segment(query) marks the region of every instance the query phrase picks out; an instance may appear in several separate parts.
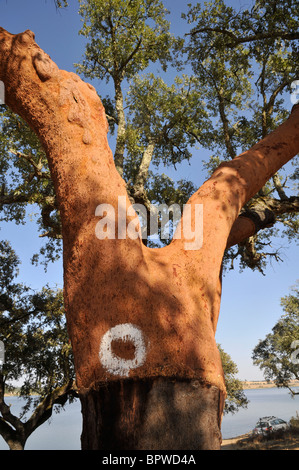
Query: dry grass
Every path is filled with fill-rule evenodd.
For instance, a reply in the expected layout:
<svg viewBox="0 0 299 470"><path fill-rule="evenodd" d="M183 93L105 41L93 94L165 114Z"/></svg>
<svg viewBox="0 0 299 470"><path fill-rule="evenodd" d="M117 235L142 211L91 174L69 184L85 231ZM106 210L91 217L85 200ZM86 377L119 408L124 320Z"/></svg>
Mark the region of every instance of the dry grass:
<svg viewBox="0 0 299 470"><path fill-rule="evenodd" d="M234 439L224 440L222 445L221 450L299 450L299 417L295 418L292 418L290 428L286 431L277 431L265 436L244 435Z"/></svg>

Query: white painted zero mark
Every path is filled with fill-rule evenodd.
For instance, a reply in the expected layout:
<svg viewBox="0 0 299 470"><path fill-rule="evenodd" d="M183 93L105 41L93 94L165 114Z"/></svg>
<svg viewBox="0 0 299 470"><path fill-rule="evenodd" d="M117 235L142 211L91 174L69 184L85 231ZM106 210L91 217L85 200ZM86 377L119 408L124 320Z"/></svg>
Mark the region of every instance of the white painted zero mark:
<svg viewBox="0 0 299 470"><path fill-rule="evenodd" d="M144 363L146 355L146 348L142 332L137 326L129 323L117 325L108 330L104 335L101 341L99 354L101 362L104 368L108 370L109 373L116 375L127 377L132 369L139 367ZM112 341L116 340L120 340L124 342L132 342L135 347L135 354L133 359L124 359L115 354L112 350Z"/></svg>

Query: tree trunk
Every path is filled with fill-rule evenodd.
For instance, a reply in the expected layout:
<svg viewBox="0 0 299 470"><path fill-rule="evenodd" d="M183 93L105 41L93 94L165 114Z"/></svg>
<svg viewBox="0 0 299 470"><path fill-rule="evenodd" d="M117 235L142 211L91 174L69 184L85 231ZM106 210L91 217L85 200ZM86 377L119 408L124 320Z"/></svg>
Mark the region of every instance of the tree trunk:
<svg viewBox="0 0 299 470"><path fill-rule="evenodd" d="M117 122L118 126L117 133L116 145L114 157L115 166L120 175L123 176L124 155L125 149L125 143L126 123L125 118L123 96L121 86L121 79L118 77L114 79L115 93L115 106L117 114Z"/></svg>
<svg viewBox="0 0 299 470"><path fill-rule="evenodd" d="M216 450L220 449L221 439L220 426L224 397L217 387L211 386L201 386L198 380L179 380L168 378L156 378L158 379L127 380L100 384L97 390L90 390L81 396L83 418L82 449L121 450L195 450L199 449Z"/></svg>
<svg viewBox="0 0 299 470"><path fill-rule="evenodd" d="M104 109L94 88L80 80L75 74L61 71L37 45L31 31L14 36L0 28L0 79L5 83L6 103L29 123L39 137L46 151L55 188L62 222L64 274L64 295L68 330L73 349L77 383L83 411L83 448L154 449L217 449L220 444L220 424L226 392L220 356L215 339L221 296L221 265L226 246L235 243L255 228L252 220L238 218L241 209L277 170L299 152L299 108L295 108L288 120L251 149L230 162L222 164L190 199L172 242L162 249L149 249L131 228L137 220L127 194L125 183L117 171L107 141L107 123Z"/></svg>
<svg viewBox="0 0 299 470"><path fill-rule="evenodd" d="M24 450L24 445L21 441L16 439L17 440L10 440L8 443L10 451L11 450L22 450L20 451Z"/></svg>

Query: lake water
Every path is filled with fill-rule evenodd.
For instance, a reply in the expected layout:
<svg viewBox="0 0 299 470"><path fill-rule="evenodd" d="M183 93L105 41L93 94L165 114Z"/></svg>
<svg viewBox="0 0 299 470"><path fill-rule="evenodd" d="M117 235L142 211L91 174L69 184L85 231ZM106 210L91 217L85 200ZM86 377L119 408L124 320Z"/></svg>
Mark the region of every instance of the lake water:
<svg viewBox="0 0 299 470"><path fill-rule="evenodd" d="M224 416L222 422L222 435L223 439L234 437L250 432L255 426L260 417L267 416L275 416L285 420L285 421L289 421L291 417L296 416L296 412L299 412L299 395L295 395L293 399L288 390L279 388L267 388L263 389L259 389L245 390L244 392L249 401L247 409L240 409L239 412L234 415L229 414ZM295 387L294 390L299 392L299 387Z"/></svg>
<svg viewBox="0 0 299 470"><path fill-rule="evenodd" d="M299 411L299 395L292 398L287 390L274 388L244 391L250 403L247 409L242 409L234 415L225 415L222 424L222 433L223 439L234 437L244 434L251 431L260 417L265 416L274 415L287 421ZM60 413L54 413L49 422L45 423L34 432L28 439L25 450L80 450L80 436L82 427L80 402L78 400L72 404L66 406L64 411ZM5 402L12 404L11 411L15 414L17 414L22 405L22 400L15 397L8 397ZM8 450L8 446L0 435L0 450ZM295 390L299 392L299 386Z"/></svg>

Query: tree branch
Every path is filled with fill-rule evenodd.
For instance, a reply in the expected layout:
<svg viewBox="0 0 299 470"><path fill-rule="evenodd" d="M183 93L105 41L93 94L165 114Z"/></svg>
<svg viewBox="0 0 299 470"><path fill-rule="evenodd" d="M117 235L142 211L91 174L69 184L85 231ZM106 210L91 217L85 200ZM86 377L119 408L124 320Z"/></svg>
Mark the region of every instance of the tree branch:
<svg viewBox="0 0 299 470"><path fill-rule="evenodd" d="M15 155L19 158L22 158L29 162L32 167L33 167L35 176L38 178L42 178L49 179L51 178L49 172L42 171L43 167L43 165L40 158L38 163L35 162L34 157L31 153L27 154L25 154L19 151L16 151L10 148L9 152Z"/></svg>
<svg viewBox="0 0 299 470"><path fill-rule="evenodd" d="M24 434L24 425L16 416L11 413L10 406L9 406L5 403L4 398L5 387L4 378L2 373L0 373L0 412L2 416L3 420L13 426L16 431L20 434Z"/></svg>
<svg viewBox="0 0 299 470"><path fill-rule="evenodd" d="M275 173L272 178L274 185L275 188L279 196L281 201L288 201L288 198L283 188L283 186L281 183L278 173Z"/></svg>
<svg viewBox="0 0 299 470"><path fill-rule="evenodd" d="M231 138L229 130L229 122L226 115L225 110L225 106L223 96L223 90L221 87L218 91L217 95L218 99L218 106L223 128L225 145L227 149L229 156L233 159L236 155L236 153L231 141Z"/></svg>
<svg viewBox="0 0 299 470"><path fill-rule="evenodd" d="M292 213L299 213L299 197L293 196L282 200L266 197L258 198L257 201L253 200L249 211L244 210L241 215L237 219L233 225L227 242L227 248L231 247L242 242L258 233L258 231L271 226L275 223L276 217L280 215Z"/></svg>
<svg viewBox="0 0 299 470"><path fill-rule="evenodd" d="M59 404L63 406L66 402L68 397L72 394L76 394L76 384L72 380L62 386L57 388L47 395L37 407L34 412L28 420L24 425L26 435L26 439L41 425L45 422L51 417L54 405Z"/></svg>
<svg viewBox="0 0 299 470"><path fill-rule="evenodd" d="M234 33L223 28L217 28L206 27L202 28L196 29L187 34L193 36L200 33L209 33L207 32L216 33L220 33L225 35L229 37L232 41L227 43L227 47L235 47L240 44L251 42L259 40L270 39L275 39L292 40L299 39L299 32L293 32L291 33L283 31L279 31L263 33L258 33L251 35L241 37L237 37Z"/></svg>
<svg viewBox="0 0 299 470"><path fill-rule="evenodd" d="M142 35L141 35L135 47L131 53L126 59L120 66L119 70L122 71L124 70L127 65L132 59L134 56L138 51L139 50L142 43Z"/></svg>
<svg viewBox="0 0 299 470"><path fill-rule="evenodd" d="M42 220L45 227L52 229L53 230L47 231L47 236L51 235L52 238L61 238L61 226L57 221L53 220L53 219L50 214L56 209L55 197L48 197L45 201L45 205L42 206L41 211ZM41 235L44 236L46 235Z"/></svg>
<svg viewBox="0 0 299 470"><path fill-rule="evenodd" d="M138 198L138 194L144 192L144 186L146 182L148 175L149 167L152 159L155 146L155 143L153 139L149 139L149 142L143 154L141 162L136 179L135 180L134 189L134 193Z"/></svg>

